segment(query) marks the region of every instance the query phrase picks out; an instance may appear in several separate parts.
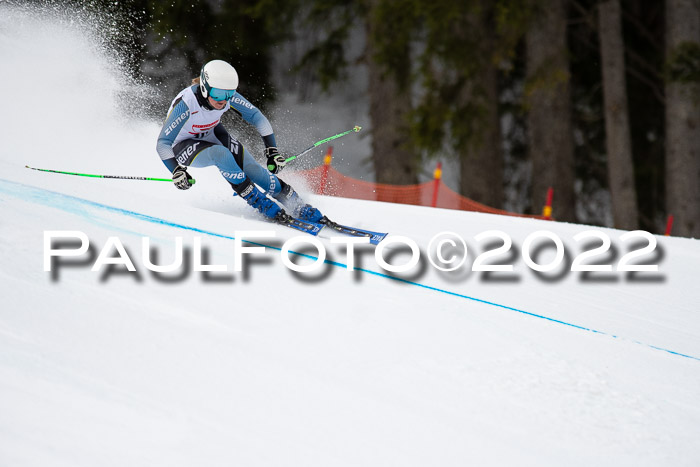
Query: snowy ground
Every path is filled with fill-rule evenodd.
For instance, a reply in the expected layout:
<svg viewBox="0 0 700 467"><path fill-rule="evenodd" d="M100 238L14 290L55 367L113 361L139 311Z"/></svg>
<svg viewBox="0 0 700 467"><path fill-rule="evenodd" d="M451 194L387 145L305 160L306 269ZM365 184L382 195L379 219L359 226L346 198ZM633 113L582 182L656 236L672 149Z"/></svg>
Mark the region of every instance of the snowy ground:
<svg viewBox="0 0 700 467"><path fill-rule="evenodd" d="M551 222L307 195L328 215L355 225L407 237L419 245L421 261L412 270L394 275L380 268L372 247L357 248L354 271L347 271L347 252L324 234L319 238L331 261L311 273L295 274L283 262L278 248L298 234L263 222L227 189L215 169L195 170L196 186L184 193L167 183L96 179L30 171L23 165L89 173L166 176L154 149L159 124L120 116L118 97L128 86L81 34L14 13L0 16L0 58L9 72L2 75L6 111L0 117L5 136L0 154L0 294L0 466L359 465L443 466L472 465L659 465L692 466L700 464L700 240L656 237L657 247L631 263L659 265L656 272L625 273L615 270L624 255L647 244L647 240L621 240L622 231ZM538 273L523 259L528 236L544 229L562 240L566 254L554 271ZM468 260L453 273L441 272L427 260L431 238L447 230L458 234L468 244ZM44 270L47 231L83 232L90 241L89 252L74 258L59 258L48 272ZM574 257L601 244L592 238L575 241L574 236L590 229L611 238L611 251L585 263L612 264L612 272L570 272ZM476 256L503 243L494 237L477 240L479 233L501 230L514 242L511 249L485 262L514 265L512 272L472 272ZM241 272L234 271L238 240L250 229L276 235L254 239L266 251L251 256ZM176 261L177 237L183 238L184 264L169 274L149 272L143 256L162 266ZM552 242L541 238L528 250L539 265L555 260ZM393 243L383 254L394 265L407 263L410 254ZM294 261L307 266L318 252L299 244L291 249L308 254ZM127 256L137 271L105 264ZM220 266L228 271L197 272L196 264ZM460 249L447 247L442 250L447 260ZM120 258L114 244L126 247ZM146 237L153 251L142 248Z"/></svg>

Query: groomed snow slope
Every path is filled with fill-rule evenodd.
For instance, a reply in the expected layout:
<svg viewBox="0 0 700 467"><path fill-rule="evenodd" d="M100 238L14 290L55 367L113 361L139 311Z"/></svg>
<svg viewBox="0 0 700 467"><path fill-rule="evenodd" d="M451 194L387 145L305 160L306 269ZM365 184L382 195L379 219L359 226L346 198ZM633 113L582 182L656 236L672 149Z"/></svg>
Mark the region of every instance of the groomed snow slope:
<svg viewBox="0 0 700 467"><path fill-rule="evenodd" d="M576 234L593 229L610 237L614 253L597 257L599 263L616 265L624 254L647 243L621 240L622 231L569 224L307 195L308 199L337 220L410 238L421 248L421 263L397 278L378 267L373 248L359 248L355 271L348 271L346 251L324 234L320 239L332 261L310 273L292 274L277 250L297 232L265 223L229 191L215 169L193 170L197 185L184 193L166 183L85 178L31 171L25 165L86 173L167 176L154 150L159 125L120 110L120 100L131 88L81 28L0 5L0 55L5 108L0 121L5 130L0 157L0 293L0 466L360 465L443 466L484 465L698 465L700 461L700 240L656 237L657 249L637 260L660 267L656 273L585 273L566 271L587 242L573 241ZM523 260L526 237L545 229L563 240L567 255L555 271L538 274ZM429 240L445 230L459 234L468 244L469 259L454 273L442 273L427 261ZM91 251L43 270L46 231L80 231L90 239ZM471 272L476 255L501 244L493 237L477 242L479 233L500 230L513 239L512 249L494 260L515 265L513 272ZM251 257L242 272L235 272L235 239L251 229L276 235L254 240L267 250ZM137 272L122 267L90 269L113 236L123 245ZM152 273L144 265L142 240L148 238L158 265L175 261L177 237L183 238L185 263L174 273ZM407 263L410 254L393 243L384 254L394 264ZM196 251L202 251L201 264L226 266L227 272L194 272ZM554 259L554 247L529 249L540 265ZM298 245L291 249L315 256L315 250ZM305 266L312 258L295 258Z"/></svg>

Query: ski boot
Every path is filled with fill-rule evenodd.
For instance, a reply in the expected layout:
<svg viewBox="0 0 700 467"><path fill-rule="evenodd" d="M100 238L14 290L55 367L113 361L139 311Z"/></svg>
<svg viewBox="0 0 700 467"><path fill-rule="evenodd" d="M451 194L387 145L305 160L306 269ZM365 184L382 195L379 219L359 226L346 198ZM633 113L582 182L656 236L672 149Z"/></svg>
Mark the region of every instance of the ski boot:
<svg viewBox="0 0 700 467"><path fill-rule="evenodd" d="M271 220L276 221L284 219L288 216L283 209L272 200L270 199L249 180L246 180L240 184L233 186L235 191L251 206L256 209Z"/></svg>
<svg viewBox="0 0 700 467"><path fill-rule="evenodd" d="M320 211L309 204L305 203L298 194L291 186L280 180L282 188L279 194L274 197L287 208L288 208L292 216L304 221L318 223L322 221L325 217Z"/></svg>

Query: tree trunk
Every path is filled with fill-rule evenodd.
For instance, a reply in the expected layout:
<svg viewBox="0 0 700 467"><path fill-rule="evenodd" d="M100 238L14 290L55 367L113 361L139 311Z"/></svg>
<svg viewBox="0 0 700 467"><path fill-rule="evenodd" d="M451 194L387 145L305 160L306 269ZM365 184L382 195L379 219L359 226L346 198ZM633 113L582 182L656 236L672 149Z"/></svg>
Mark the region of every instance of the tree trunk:
<svg viewBox="0 0 700 467"><path fill-rule="evenodd" d="M611 196L614 223L616 228L635 231L638 227L638 211L630 133L626 89L624 50L621 16L620 0L606 0L599 5L599 33L605 114L606 149L607 155L608 177Z"/></svg>
<svg viewBox="0 0 700 467"><path fill-rule="evenodd" d="M484 111L482 119L474 126L478 131L470 143L462 147L462 151L460 155L460 192L469 198L495 208L502 208L504 196L503 191L503 174L504 166L501 148L500 122L498 108L498 101L499 93L497 68L487 59L474 84L479 89L476 93L474 89L462 91L460 99L475 99L483 105Z"/></svg>
<svg viewBox="0 0 700 467"><path fill-rule="evenodd" d="M403 73L410 74L410 53L409 44L406 44L402 52L405 70L393 70L389 73L385 67L374 60L375 50L372 37L383 27L376 22L375 15L370 9L367 25L367 62L369 78L368 86L369 98L369 110L372 132L372 156L377 182L402 185L418 183L418 163L416 154L408 144L408 116L411 109L410 86L401 86L396 77ZM377 0L372 5L376 7Z"/></svg>
<svg viewBox="0 0 700 467"><path fill-rule="evenodd" d="M557 220L568 221L575 221L574 157L569 80L569 69L566 42L566 22L567 18L565 0L548 0L540 3L541 11L526 34L526 95L529 156L532 163L532 204L535 209L544 206L548 186L554 189L553 215Z"/></svg>
<svg viewBox="0 0 700 467"><path fill-rule="evenodd" d="M678 73L682 74L682 60L675 59L684 51L694 53L696 61L700 46L700 3L696 0L666 0L666 59L671 71L671 78L667 81L665 89L666 97L666 160L666 202L667 212L674 215L674 234L691 237L700 238L700 85L699 81L684 82L679 79Z"/></svg>

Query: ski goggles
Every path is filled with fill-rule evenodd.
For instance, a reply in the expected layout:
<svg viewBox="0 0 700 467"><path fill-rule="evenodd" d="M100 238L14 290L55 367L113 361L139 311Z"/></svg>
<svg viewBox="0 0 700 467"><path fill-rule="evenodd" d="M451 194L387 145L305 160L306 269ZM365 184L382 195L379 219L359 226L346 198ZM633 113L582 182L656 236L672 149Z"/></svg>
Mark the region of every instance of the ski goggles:
<svg viewBox="0 0 700 467"><path fill-rule="evenodd" d="M215 101L222 101L229 100L236 94L236 90L226 90L213 87L209 89L209 96Z"/></svg>

